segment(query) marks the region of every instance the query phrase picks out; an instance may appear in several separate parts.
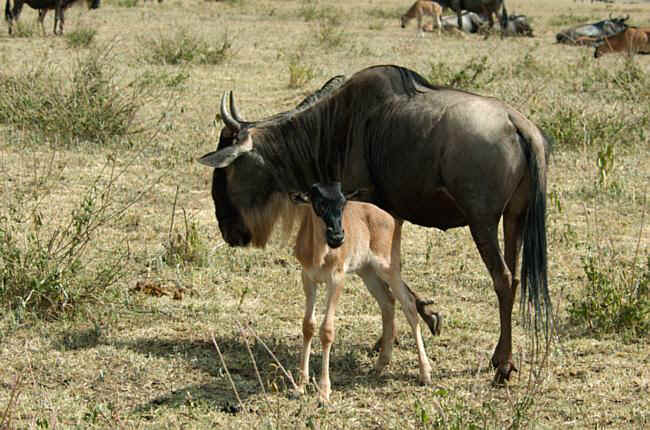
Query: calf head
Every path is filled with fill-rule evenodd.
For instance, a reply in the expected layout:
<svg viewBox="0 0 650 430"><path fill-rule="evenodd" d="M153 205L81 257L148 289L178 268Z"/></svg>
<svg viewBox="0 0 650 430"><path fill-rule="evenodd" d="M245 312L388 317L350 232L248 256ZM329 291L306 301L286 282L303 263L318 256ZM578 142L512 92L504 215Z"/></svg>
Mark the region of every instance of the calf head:
<svg viewBox="0 0 650 430"><path fill-rule="evenodd" d="M344 243L345 233L342 226L343 210L347 201L341 190L341 185L339 181L327 184L316 183L311 187L309 195L315 214L322 219L326 226L326 240L329 247L334 249L339 247Z"/></svg>

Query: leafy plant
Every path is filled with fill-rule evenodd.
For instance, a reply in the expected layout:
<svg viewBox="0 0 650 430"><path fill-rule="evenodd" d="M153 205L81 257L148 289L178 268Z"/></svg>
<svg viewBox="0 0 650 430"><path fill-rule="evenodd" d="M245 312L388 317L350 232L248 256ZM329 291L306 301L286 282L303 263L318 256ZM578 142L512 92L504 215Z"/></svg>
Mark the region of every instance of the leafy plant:
<svg viewBox="0 0 650 430"><path fill-rule="evenodd" d="M593 334L608 334L619 333L625 335L629 339L635 339L646 336L650 333L650 255L647 259L645 268L639 267L634 263L630 263L620 260L607 261L602 255L583 257L583 268L586 278L586 283L583 293L576 297L570 297L568 311L571 323L580 325Z"/></svg>
<svg viewBox="0 0 650 430"><path fill-rule="evenodd" d="M289 88L295 89L296 88L301 88L313 79L315 74L313 69L310 66L304 65L299 62L299 58L295 58L290 61L288 68L289 68Z"/></svg>
<svg viewBox="0 0 650 430"><path fill-rule="evenodd" d="M87 48L92 42L94 38L97 33L97 30L92 28L79 28L65 34L66 41L69 47L78 48Z"/></svg>
<svg viewBox="0 0 650 430"><path fill-rule="evenodd" d="M51 319L74 314L106 294L108 288L123 276L123 254L114 248L99 263L95 263L97 249L91 249L97 233L119 217L132 205L140 199L144 192L138 194L130 200L120 202L113 196L120 173L115 170L114 161L109 160L107 167L111 174L98 176L69 212L47 220L37 205L31 206L32 199L5 201L5 206L0 213L0 306L19 315L32 315L40 318Z"/></svg>
<svg viewBox="0 0 650 430"><path fill-rule="evenodd" d="M95 51L78 60L70 73L57 74L43 66L16 76L0 74L0 124L7 124L24 130L37 132L40 136L65 145L82 142L106 143L112 139L144 132L144 128L135 126L136 115L142 104L142 99L146 99L148 95L142 92L141 88L116 86L113 79L115 75L111 60L110 51L102 53Z"/></svg>
<svg viewBox="0 0 650 430"><path fill-rule="evenodd" d="M473 88L477 89L482 87L494 80L494 73L487 73L490 69L487 63L487 56L471 58L467 63L458 70L454 70L445 63L435 63L431 64L431 69L428 78L434 84L452 87L465 88Z"/></svg>
<svg viewBox="0 0 650 430"><path fill-rule="evenodd" d="M176 65L187 63L191 63L213 65L221 64L230 56L232 44L226 32L221 40L209 42L191 35L187 30L183 29L178 31L175 35L169 37L161 35L158 39L145 41L146 52L143 56L144 60L151 64Z"/></svg>
<svg viewBox="0 0 650 430"><path fill-rule="evenodd" d="M173 235L170 229L170 236L168 241L164 246L165 250L162 257L163 262L169 266L173 266L189 264L196 266L206 266L208 257L208 250L207 246L199 234L197 222L189 220L185 211L183 209L184 221L184 233L177 232Z"/></svg>

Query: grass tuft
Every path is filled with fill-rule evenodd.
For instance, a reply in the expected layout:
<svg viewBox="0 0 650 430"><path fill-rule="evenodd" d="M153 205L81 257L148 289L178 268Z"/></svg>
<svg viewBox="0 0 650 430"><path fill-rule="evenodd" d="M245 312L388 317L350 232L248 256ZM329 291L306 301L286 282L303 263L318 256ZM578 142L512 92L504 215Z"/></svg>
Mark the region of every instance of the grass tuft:
<svg viewBox="0 0 650 430"><path fill-rule="evenodd" d="M113 82L114 72L112 56L96 51L77 60L70 75L63 72L62 76L41 67L18 76L4 75L0 81L0 123L39 133L43 138L67 145L82 142L106 143L114 139L138 133L144 130L134 126L136 116L145 96L134 88L119 88Z"/></svg>
<svg viewBox="0 0 650 430"><path fill-rule="evenodd" d="M65 34L65 38L67 43L69 47L76 48L85 48L89 47L97 33L97 30L92 28L79 28Z"/></svg>
<svg viewBox="0 0 650 430"><path fill-rule="evenodd" d="M217 65L223 63L232 53L232 44L226 32L221 39L216 41L207 41L192 35L187 30L183 29L170 37L161 35L158 39L145 41L145 49L144 60L150 64L175 65L190 63L210 65Z"/></svg>

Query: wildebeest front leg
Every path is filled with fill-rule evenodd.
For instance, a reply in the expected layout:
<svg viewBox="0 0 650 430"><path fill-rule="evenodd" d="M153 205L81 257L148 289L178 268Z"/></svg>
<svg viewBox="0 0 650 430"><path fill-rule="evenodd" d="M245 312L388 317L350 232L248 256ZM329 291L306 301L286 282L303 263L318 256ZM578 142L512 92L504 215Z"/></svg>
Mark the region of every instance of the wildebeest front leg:
<svg viewBox="0 0 650 430"><path fill-rule="evenodd" d="M329 401L331 393L331 385L329 371L330 352L335 336L334 320L336 307L343 288L342 273L340 276L336 276L332 281L328 283L327 306L324 320L320 329L320 336L322 347L322 366L321 377L319 385L320 396L321 400L325 402Z"/></svg>
<svg viewBox="0 0 650 430"><path fill-rule="evenodd" d="M302 277L303 288L305 295L305 309L303 323L303 346L301 354L299 373L300 375L298 389L300 393L304 393L304 387L309 381L309 362L311 350L311 342L316 329L316 324L314 316L315 301L316 299L317 284L310 279L303 270Z"/></svg>
<svg viewBox="0 0 650 430"><path fill-rule="evenodd" d="M511 274L505 263L498 244L497 231L498 225L482 226L471 224L470 229L474 240L481 256L492 278L494 287L498 298L500 319L500 336L491 361L496 370L494 383L500 385L509 379L511 372L516 369L512 362L511 316L514 298L514 294Z"/></svg>
<svg viewBox="0 0 650 430"><path fill-rule="evenodd" d="M54 33L56 36L57 32L57 21L59 25L59 32L58 34L62 35L63 33L64 19L63 4L62 6L63 1L61 0L57 0L55 11L54 29Z"/></svg>

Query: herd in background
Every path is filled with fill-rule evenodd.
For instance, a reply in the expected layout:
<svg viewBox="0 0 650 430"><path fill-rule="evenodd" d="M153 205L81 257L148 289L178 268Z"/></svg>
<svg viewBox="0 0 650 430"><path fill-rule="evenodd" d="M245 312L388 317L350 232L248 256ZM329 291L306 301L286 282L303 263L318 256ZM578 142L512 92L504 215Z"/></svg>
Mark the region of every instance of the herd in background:
<svg viewBox="0 0 650 430"><path fill-rule="evenodd" d="M439 35L442 30L465 33L487 33L493 27L494 21L492 15L496 15L500 23L502 36L520 36L533 37L533 30L526 15L508 15L504 0L416 0L400 19L402 29L414 18L417 22L416 30L421 37L426 30L431 32L436 28ZM606 53L613 52L624 52L629 55L640 54L650 54L650 28L641 28L628 25L629 16L614 18L610 15L609 19L581 25L561 31L556 36L557 43L576 45L586 45L595 47L594 57L597 58ZM451 9L456 15L442 16L443 9ZM422 23L426 16L430 16L434 21L430 24Z"/></svg>
<svg viewBox="0 0 650 430"><path fill-rule="evenodd" d="M433 32L435 26L440 36L442 30L462 33L488 33L494 25L493 15L497 16L501 29L501 36L518 36L533 37L533 30L526 15L509 15L506 9L505 0L416 0L400 19L403 29L414 18L417 22L416 30L421 37L427 31ZM594 58L610 52L624 52L630 55L639 54L650 54L650 27L643 28L627 25L628 17L610 18L608 19L563 30L556 35L557 43L574 45L586 45L595 47ZM17 21L25 4L38 11L38 20L45 35L44 20L48 10L55 10L54 34L62 34L64 25L64 11L72 5L83 0L12 0L5 0L5 19L8 24L8 32L12 35L14 25ZM84 0L89 9L97 9L100 5L100 0ZM444 8L453 11L455 15L442 16ZM422 21L429 15L434 21L430 24L426 24Z"/></svg>

